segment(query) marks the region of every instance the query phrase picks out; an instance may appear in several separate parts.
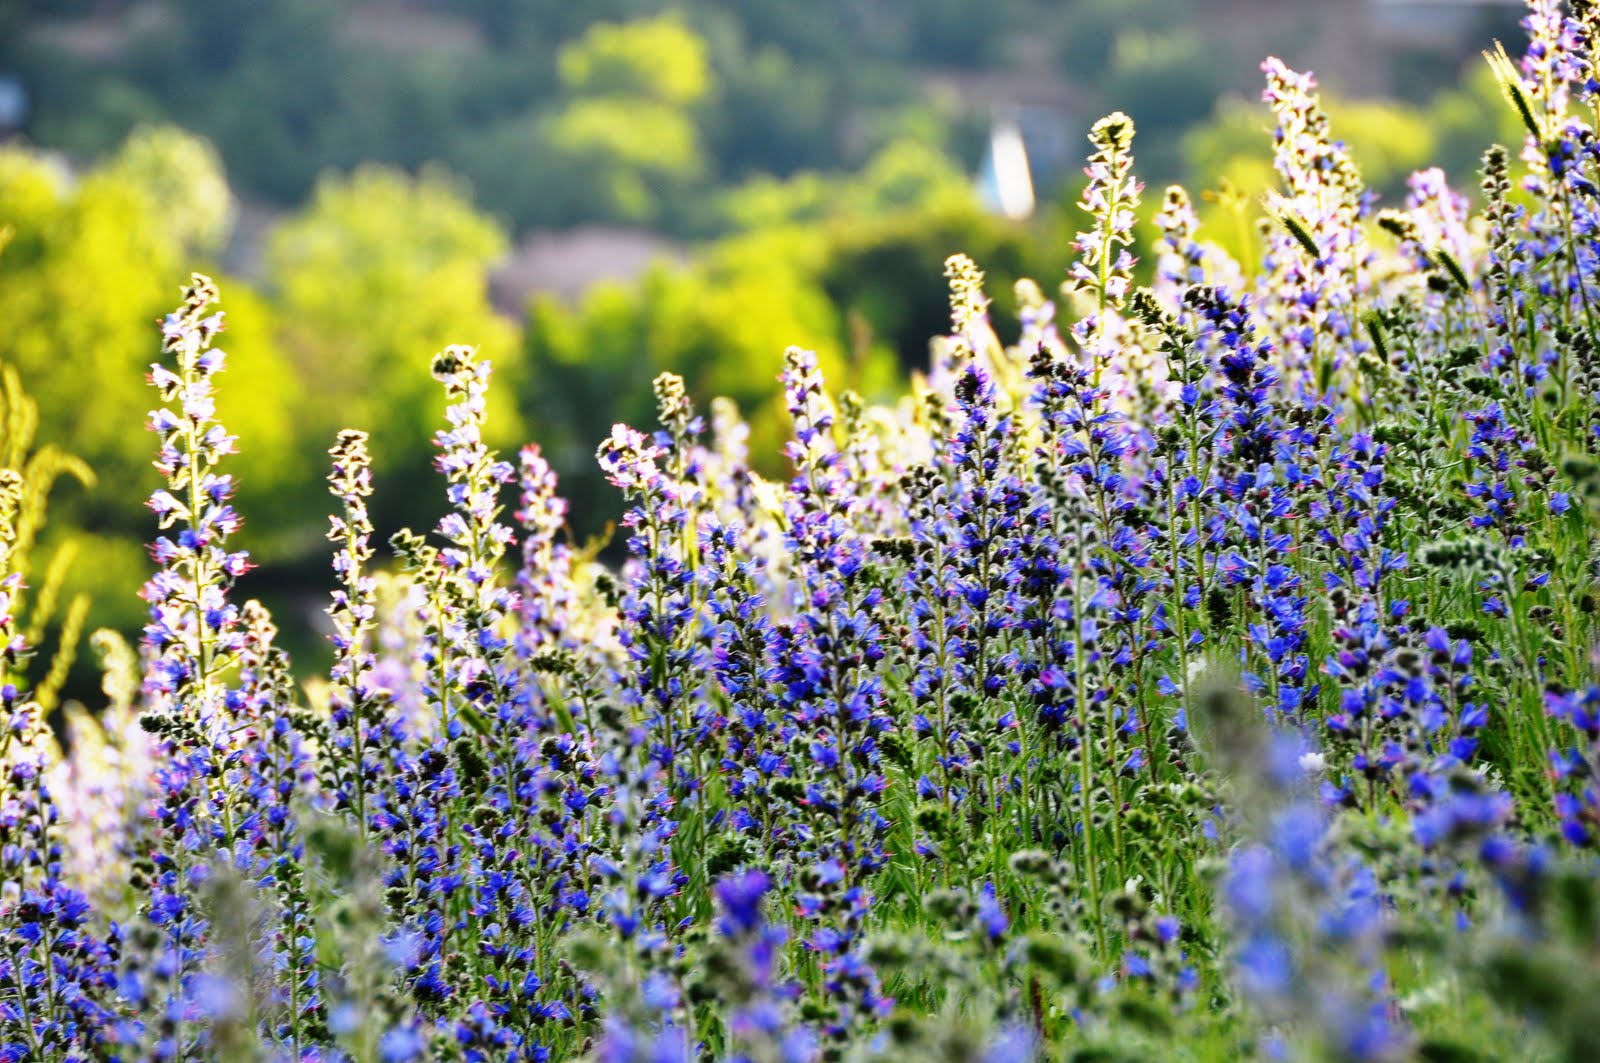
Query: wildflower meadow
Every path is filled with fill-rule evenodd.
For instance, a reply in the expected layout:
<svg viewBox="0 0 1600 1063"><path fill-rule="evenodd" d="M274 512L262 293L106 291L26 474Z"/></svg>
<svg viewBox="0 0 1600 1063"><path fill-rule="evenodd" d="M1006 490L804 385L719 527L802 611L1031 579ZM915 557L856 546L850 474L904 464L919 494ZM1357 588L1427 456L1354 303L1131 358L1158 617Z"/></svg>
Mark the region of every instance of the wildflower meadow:
<svg viewBox="0 0 1600 1063"><path fill-rule="evenodd" d="M696 409L683 379L657 378L658 424L613 429L596 460L627 506L616 557L569 537L560 485L535 444L504 456L484 444L491 361L467 345L433 354L431 372L449 403L433 461L449 513L434 528L375 543L368 434L357 425L329 442L330 672L310 679L291 668L268 610L234 591L250 566L228 461L242 440L219 421L226 296L197 273L152 340L150 439L158 472L142 641L96 631L104 702L59 706L67 649L35 657L53 579L25 571L51 482L72 460L31 446L30 404L8 381L0 497L0 760L0 1061L677 1061L1596 1060L1600 1039L1600 4L1528 0L1525 43L1490 56L1526 140L1485 153L1477 188L1453 189L1439 169L1415 173L1404 202L1380 208L1320 106L1311 75L1263 63L1279 186L1254 230L1260 261L1240 263L1208 239L1183 188L1162 192L1153 246L1134 226L1141 197L1133 121L1117 112L1093 125L1080 232L1061 286L1019 282L1020 322L991 321L980 262L948 260L952 328L896 405L833 391L806 349L783 357L787 478L763 477L731 403Z"/></svg>

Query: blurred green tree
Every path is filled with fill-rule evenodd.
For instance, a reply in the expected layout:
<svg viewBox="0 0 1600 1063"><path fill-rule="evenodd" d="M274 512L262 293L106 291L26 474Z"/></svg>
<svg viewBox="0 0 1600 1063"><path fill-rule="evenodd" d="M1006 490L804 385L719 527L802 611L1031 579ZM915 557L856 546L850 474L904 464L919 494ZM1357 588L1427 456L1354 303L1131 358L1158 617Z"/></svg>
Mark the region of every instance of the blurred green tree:
<svg viewBox="0 0 1600 1063"><path fill-rule="evenodd" d="M739 181L758 173L786 176L802 168L832 167L839 162L839 132L836 126L840 93L838 84L817 67L796 62L785 50L771 44L751 44L742 26L733 18L710 19L705 31L708 53L716 82L715 100L702 109L701 129L706 141L706 152L723 181Z"/></svg>
<svg viewBox="0 0 1600 1063"><path fill-rule="evenodd" d="M557 67L565 90L573 95L646 99L687 108L703 99L712 85L705 42L676 15L670 14L628 22L601 22L590 27L579 39L561 50Z"/></svg>
<svg viewBox="0 0 1600 1063"><path fill-rule="evenodd" d="M63 492L51 534L56 538L87 531L92 537L95 562L70 578L70 587L96 591L93 623L136 624L138 603L131 596L145 572L141 547L153 523L142 502L158 480L149 466L153 441L143 427L152 400L144 376L158 349L156 320L202 248L219 240L226 227L228 190L214 155L203 143L169 129L140 133L101 167L74 178L58 160L17 148L0 148L0 213L14 234L0 261L0 361L15 366L40 408L40 443L53 443L88 462L100 481L93 492ZM251 546L269 553L305 522L312 499L280 498L304 473L293 443L299 378L276 347L270 310L242 284L226 280L228 376L219 405L243 445L230 467L240 479L240 503L260 516L252 521Z"/></svg>
<svg viewBox="0 0 1600 1063"><path fill-rule="evenodd" d="M230 233L234 212L233 198L218 154L208 141L172 125L137 128L101 171L143 189L177 246L177 253L188 256L211 256L221 250Z"/></svg>
<svg viewBox="0 0 1600 1063"><path fill-rule="evenodd" d="M678 201L708 174L699 128L701 106L716 87L704 40L677 17L671 14L623 23L599 23L560 49L556 62L560 82L555 99L546 105L516 112L456 138L456 156L481 197L504 211L519 229L598 221L663 224L666 212L681 211Z"/></svg>

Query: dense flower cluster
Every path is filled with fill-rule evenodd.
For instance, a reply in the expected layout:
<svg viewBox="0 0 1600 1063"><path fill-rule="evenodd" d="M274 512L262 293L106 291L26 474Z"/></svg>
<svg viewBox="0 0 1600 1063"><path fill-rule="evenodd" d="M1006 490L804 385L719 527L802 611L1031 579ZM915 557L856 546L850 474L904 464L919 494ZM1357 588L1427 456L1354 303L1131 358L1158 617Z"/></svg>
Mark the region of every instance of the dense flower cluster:
<svg viewBox="0 0 1600 1063"><path fill-rule="evenodd" d="M1414 175L1402 207L1378 212L1305 73L1265 64L1280 177L1259 270L1208 242L1186 192L1165 192L1152 284L1140 288L1133 122L1117 112L1092 127L1083 226L1059 294L1020 282L1017 342L1001 341L977 263L951 259L952 326L912 397L891 408L829 389L814 352L789 349L779 375L794 438L766 464L727 402L701 417L682 378L660 376L655 430L616 425L597 457L626 506L615 556L570 543L556 477L534 445L503 461L485 436L491 366L474 348L446 347L431 363L448 408L436 442L447 511L434 530L374 546L367 435L345 430L331 448L332 670L301 687L265 608L233 595L247 567L214 397L224 363L216 286L196 275L162 328L163 359L153 367L157 531L142 653L104 632L105 711L70 710L60 749L17 613L24 587L18 529L40 489L18 468L0 478L0 1060L739 1061L1307 1058L1353 1060L1482 1058L1483 1044L1526 1044L1529 1057L1594 1058L1600 886L1600 347L1593 270L1600 257L1600 160L1586 115L1596 94L1596 6L1529 0L1527 55L1494 61L1529 137L1486 155L1479 216L1436 169Z"/></svg>

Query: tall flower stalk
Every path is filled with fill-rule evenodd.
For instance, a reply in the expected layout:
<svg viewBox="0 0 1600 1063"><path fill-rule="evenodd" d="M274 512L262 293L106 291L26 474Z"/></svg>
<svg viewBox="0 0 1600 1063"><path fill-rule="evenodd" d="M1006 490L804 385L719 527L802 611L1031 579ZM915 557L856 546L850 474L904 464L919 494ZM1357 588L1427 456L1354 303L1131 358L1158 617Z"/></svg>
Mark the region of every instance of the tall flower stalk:
<svg viewBox="0 0 1600 1063"><path fill-rule="evenodd" d="M336 547L332 568L340 581L328 610L333 629L334 661L330 675L330 733L327 753L325 789L332 794L335 807L353 814L358 834L364 839L369 829L368 790L378 774L378 761L389 727L386 692L377 685L375 656L372 647L376 612L375 581L366 568L372 557L370 538L373 531L366 502L372 491L367 434L357 430L341 431L331 451L332 468L328 478L330 493L339 501L341 512L332 516L328 536Z"/></svg>
<svg viewBox="0 0 1600 1063"><path fill-rule="evenodd" d="M249 569L247 554L227 548L241 521L230 503L235 483L217 467L235 448L235 440L216 419L213 378L223 368L224 354L210 345L223 326L222 314L212 311L218 293L210 279L196 274L183 292L183 305L162 321L163 350L173 364L152 364L150 379L164 405L151 413L150 426L161 441L155 463L166 483L149 498L161 530L178 529L174 536L158 536L150 550L158 568L141 593L151 610L145 628L144 727L158 737L156 784L150 803L146 837L149 898L141 913L155 940L153 954L140 957L138 1005L153 1012L145 1036L164 1055L181 1058L198 1048L200 1010L194 983L207 954L208 921L196 902L212 853L232 854L237 843L242 794L229 785L225 772L236 747L235 715L225 689L225 675L245 647L246 633L228 593L235 579Z"/></svg>

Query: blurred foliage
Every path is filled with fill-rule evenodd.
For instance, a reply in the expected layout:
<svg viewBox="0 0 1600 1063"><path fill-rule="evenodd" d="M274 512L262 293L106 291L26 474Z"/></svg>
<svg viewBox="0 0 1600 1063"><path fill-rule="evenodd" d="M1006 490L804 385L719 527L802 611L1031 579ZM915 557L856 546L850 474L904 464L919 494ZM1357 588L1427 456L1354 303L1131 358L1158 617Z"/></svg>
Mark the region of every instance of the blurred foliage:
<svg viewBox="0 0 1600 1063"><path fill-rule="evenodd" d="M1237 84L1237 72L1243 67L1225 41L1220 43L1190 25L1162 31L1124 31L1115 38L1110 65L1100 85L1100 96L1135 118L1142 140L1155 149L1142 152L1141 166L1148 174L1169 175L1181 172L1181 132L1207 119L1218 97Z"/></svg>
<svg viewBox="0 0 1600 1063"><path fill-rule="evenodd" d="M972 204L971 182L946 154L920 140L907 138L890 142L870 158L859 173L848 176L806 170L784 179L760 176L728 191L723 200L723 213L737 231L750 231L839 217L863 220L916 210L940 210Z"/></svg>
<svg viewBox="0 0 1600 1063"><path fill-rule="evenodd" d="M599 23L590 27L580 40L562 49L558 58L558 70L564 89L575 94L632 99L650 99L681 107L698 103L708 92L711 81L704 41L674 15L625 23Z"/></svg>
<svg viewBox="0 0 1600 1063"><path fill-rule="evenodd" d="M173 121L214 141L242 195L285 205L303 200L323 172L375 161L411 168L439 160L471 180L478 203L519 230L593 222L644 224L694 238L723 232L722 193L753 178L856 170L906 129L885 135L873 127L923 106L928 75L953 72L1008 81L1061 81L1079 101L1068 120L1084 124L1112 106L1129 111L1143 132L1143 173L1161 183L1183 174L1182 134L1229 92L1254 92L1256 50L1292 47L1305 35L1296 19L1277 38L1239 43L1218 0L999 0L983 5L944 0L895 5L848 0L672 0L605 0L577 5L541 0L116 0L61 4L17 0L0 15L0 69L20 71L36 100L31 138L84 159L101 157L139 125ZM992 120L987 90L979 90L921 130L924 142L954 154L965 173L978 165L984 138L961 135ZM1395 82L1416 90L1451 80L1462 55L1418 53L1396 62ZM72 46L74 25L103 44Z"/></svg>
<svg viewBox="0 0 1600 1063"><path fill-rule="evenodd" d="M128 445L148 406L141 380L150 349L151 324L167 295L161 277L176 275L183 254L158 213L156 197L113 164L74 181L58 164L16 149L0 149L0 214L14 234L0 261L0 314L9 325L0 335L0 359L17 368L40 407L44 441L65 443L113 483L138 481L149 458ZM125 520L140 506L135 491L122 498L97 497L97 506L111 506L116 517Z"/></svg>
<svg viewBox="0 0 1600 1063"><path fill-rule="evenodd" d="M213 255L223 248L233 220L232 196L217 153L207 141L170 126L137 128L118 152L102 170L111 177L120 178L143 190L184 256Z"/></svg>

